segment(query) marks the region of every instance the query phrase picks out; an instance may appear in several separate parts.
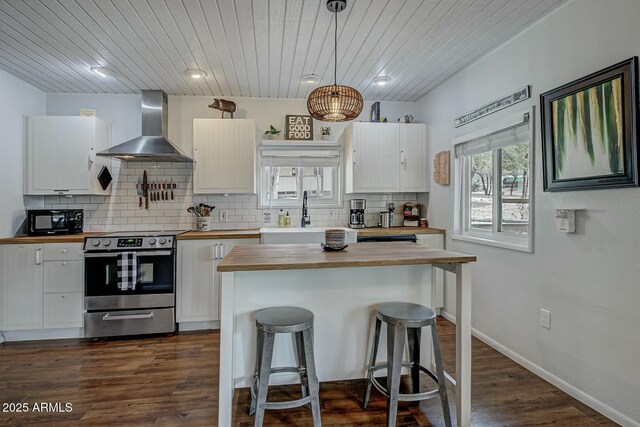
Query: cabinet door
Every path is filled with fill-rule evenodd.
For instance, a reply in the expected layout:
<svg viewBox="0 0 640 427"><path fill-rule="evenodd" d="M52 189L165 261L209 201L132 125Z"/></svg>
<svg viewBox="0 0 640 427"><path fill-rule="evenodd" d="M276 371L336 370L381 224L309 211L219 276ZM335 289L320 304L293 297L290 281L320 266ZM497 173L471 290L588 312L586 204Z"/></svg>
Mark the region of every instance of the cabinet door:
<svg viewBox="0 0 640 427"><path fill-rule="evenodd" d="M194 193L255 193L255 126L253 120L243 119L194 119L193 143L194 147Z"/></svg>
<svg viewBox="0 0 640 427"><path fill-rule="evenodd" d="M214 284L216 253L218 246L218 240L192 240L192 241L178 241L178 267L179 271L177 291L177 321L180 322L217 320L218 313L216 291Z"/></svg>
<svg viewBox="0 0 640 427"><path fill-rule="evenodd" d="M0 329L5 330L36 329L42 328L43 269L43 245L6 245L0 246Z"/></svg>
<svg viewBox="0 0 640 427"><path fill-rule="evenodd" d="M44 294L43 325L44 328L60 328L83 327L83 293L54 293Z"/></svg>
<svg viewBox="0 0 640 427"><path fill-rule="evenodd" d="M84 279L83 273L84 269L84 261L73 260L71 261L44 261L44 293L67 292L83 292L84 286L83 287Z"/></svg>
<svg viewBox="0 0 640 427"><path fill-rule="evenodd" d="M353 192L399 192L399 144L398 125L386 123L354 123L353 128L351 161L353 165Z"/></svg>
<svg viewBox="0 0 640 427"><path fill-rule="evenodd" d="M29 118L27 181L27 194L91 194L91 182L89 178L89 172L91 168L90 157L90 150L94 137L94 118L86 117L70 117L41 116Z"/></svg>
<svg viewBox="0 0 640 427"><path fill-rule="evenodd" d="M399 124L400 150L400 191L405 192L426 192L429 188L427 149L426 132L426 125L422 124Z"/></svg>

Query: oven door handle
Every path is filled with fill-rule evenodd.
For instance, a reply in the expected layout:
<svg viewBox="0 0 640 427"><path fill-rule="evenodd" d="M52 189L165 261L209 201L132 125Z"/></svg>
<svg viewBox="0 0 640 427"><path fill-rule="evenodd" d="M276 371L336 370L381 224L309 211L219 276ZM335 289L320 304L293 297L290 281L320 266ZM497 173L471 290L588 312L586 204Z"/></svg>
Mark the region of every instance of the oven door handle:
<svg viewBox="0 0 640 427"><path fill-rule="evenodd" d="M112 315L111 313L104 314L102 320L106 321L125 320L148 319L153 318L153 312L147 312L149 313L137 314Z"/></svg>
<svg viewBox="0 0 640 427"><path fill-rule="evenodd" d="M171 250L166 251L135 251L137 256L169 256L173 254ZM84 253L85 258L102 258L119 257L121 252L112 253L111 252L107 253Z"/></svg>

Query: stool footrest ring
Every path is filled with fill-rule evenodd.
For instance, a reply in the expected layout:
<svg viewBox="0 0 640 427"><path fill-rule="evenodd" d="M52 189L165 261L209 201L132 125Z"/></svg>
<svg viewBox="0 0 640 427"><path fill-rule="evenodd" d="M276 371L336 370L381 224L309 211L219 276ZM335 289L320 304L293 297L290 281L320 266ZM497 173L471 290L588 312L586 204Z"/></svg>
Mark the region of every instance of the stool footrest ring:
<svg viewBox="0 0 640 427"><path fill-rule="evenodd" d="M398 401L417 401L430 399L440 395L439 388L434 389L426 392L418 393L398 393ZM379 383L378 379L373 376L373 372L387 368L387 362L381 362L369 368L372 383L376 389L386 397L389 397L387 389ZM436 375L428 369L420 365L417 365L420 371L425 373L437 383L439 382ZM415 364L410 362L403 362L402 366L406 368L413 368Z"/></svg>

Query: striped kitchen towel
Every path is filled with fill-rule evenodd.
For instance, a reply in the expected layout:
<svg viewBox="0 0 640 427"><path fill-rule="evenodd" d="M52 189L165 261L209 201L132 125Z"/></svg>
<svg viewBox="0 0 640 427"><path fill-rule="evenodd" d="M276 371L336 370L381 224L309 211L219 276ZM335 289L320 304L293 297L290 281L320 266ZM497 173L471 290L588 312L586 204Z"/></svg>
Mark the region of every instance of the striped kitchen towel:
<svg viewBox="0 0 640 427"><path fill-rule="evenodd" d="M118 288L123 291L130 290L135 290L140 274L140 266L137 260L137 256L135 252L122 252L117 262L118 268Z"/></svg>

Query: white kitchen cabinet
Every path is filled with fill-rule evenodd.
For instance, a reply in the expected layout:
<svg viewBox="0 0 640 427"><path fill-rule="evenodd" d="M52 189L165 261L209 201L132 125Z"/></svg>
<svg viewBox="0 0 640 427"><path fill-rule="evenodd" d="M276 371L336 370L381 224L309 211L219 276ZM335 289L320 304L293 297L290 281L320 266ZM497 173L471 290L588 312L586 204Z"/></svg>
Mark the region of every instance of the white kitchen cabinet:
<svg viewBox="0 0 640 427"><path fill-rule="evenodd" d="M44 275L43 318L43 328L83 328L84 298L84 256L82 243L52 243L44 245Z"/></svg>
<svg viewBox="0 0 640 427"><path fill-rule="evenodd" d="M345 150L345 174L346 182L345 189L346 193L381 193L404 192L428 192L428 166L426 132L426 125L422 124L376 123L353 123L344 130L342 137Z"/></svg>
<svg viewBox="0 0 640 427"><path fill-rule="evenodd" d="M79 328L83 327L83 301L84 297L82 292L76 292L66 293L45 293L43 300L43 328Z"/></svg>
<svg viewBox="0 0 640 427"><path fill-rule="evenodd" d="M400 192L429 192L428 160L426 130L426 125L422 124L399 124L400 166Z"/></svg>
<svg viewBox="0 0 640 427"><path fill-rule="evenodd" d="M43 264L43 245L38 244L14 245L0 245L0 330L42 329Z"/></svg>
<svg viewBox="0 0 640 427"><path fill-rule="evenodd" d="M24 194L30 195L44 195L57 194L70 195L109 194L112 186L103 191L98 181L97 176L103 166L110 166L110 160L106 157L96 156L96 153L109 148L111 139L109 124L96 117L66 116L36 116L28 118L28 122Z"/></svg>
<svg viewBox="0 0 640 427"><path fill-rule="evenodd" d="M198 194L217 193L255 193L255 166L256 150L255 127L254 121L249 119L193 119L193 140L194 160L193 171L194 193Z"/></svg>
<svg viewBox="0 0 640 427"><path fill-rule="evenodd" d="M216 240L184 240L178 241L177 322L189 322L219 321L220 317L219 309L220 305L219 297L220 293L220 274L216 270L218 262L232 249L235 244L259 244L259 239L220 239Z"/></svg>
<svg viewBox="0 0 640 427"><path fill-rule="evenodd" d="M444 308L444 271L440 268L433 268L433 282L432 309ZM417 243L426 247L434 249L444 249L444 242L445 234L416 234Z"/></svg>

